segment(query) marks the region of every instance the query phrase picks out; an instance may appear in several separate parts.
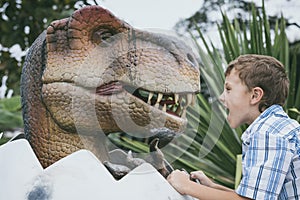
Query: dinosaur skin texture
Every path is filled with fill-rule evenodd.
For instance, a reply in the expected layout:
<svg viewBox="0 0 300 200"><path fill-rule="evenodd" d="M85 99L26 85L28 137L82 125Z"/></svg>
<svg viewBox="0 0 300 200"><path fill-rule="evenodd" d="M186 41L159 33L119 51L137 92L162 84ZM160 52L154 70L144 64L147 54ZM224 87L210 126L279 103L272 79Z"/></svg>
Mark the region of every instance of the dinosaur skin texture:
<svg viewBox="0 0 300 200"><path fill-rule="evenodd" d="M90 150L102 161L107 159L105 152L105 141L108 134L115 132L124 132L133 134L142 138L151 137L151 130L155 128L166 128L180 134L184 129L187 123L185 116L186 108L192 102L195 95L200 90L199 67L192 50L183 42L172 36L135 29L125 22L117 18L107 10L97 6L88 6L74 12L70 17L52 22L47 29L35 41L28 52L23 68L21 79L21 90L25 137L27 138L43 167L47 167L62 158L80 149L86 148Z"/></svg>

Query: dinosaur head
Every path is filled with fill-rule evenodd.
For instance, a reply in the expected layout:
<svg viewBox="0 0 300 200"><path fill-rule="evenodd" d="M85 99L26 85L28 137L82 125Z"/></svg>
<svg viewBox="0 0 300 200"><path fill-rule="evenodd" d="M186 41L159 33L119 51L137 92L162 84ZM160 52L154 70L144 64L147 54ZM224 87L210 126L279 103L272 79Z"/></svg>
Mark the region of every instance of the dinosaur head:
<svg viewBox="0 0 300 200"><path fill-rule="evenodd" d="M193 101L195 93L199 92L199 68L192 50L181 40L169 35L135 29L125 22L117 18L107 10L97 6L88 6L74 12L71 17L52 22L45 32L40 35L31 47L26 57L21 78L21 91L25 134L42 164L45 167L65 156L81 148L87 148L84 143L88 143L89 149L98 148L104 138L95 138L95 135L106 135L113 132L125 132L141 138L147 138L153 136L154 129L167 128L173 132L180 133L184 130L187 122L185 117L186 109ZM103 155L99 150L92 150L94 154Z"/></svg>
<svg viewBox="0 0 300 200"><path fill-rule="evenodd" d="M47 50L48 54L47 65L43 75L43 83L42 94L45 105L58 125L69 132L75 132L79 130L84 134L92 133L99 127L105 134L120 131L139 134L149 134L151 129L155 128L166 127L177 132L181 132L186 124L185 112L187 107L192 103L195 93L199 91L199 72L198 65L190 48L177 38L162 34L143 31L135 29L112 15L109 11L97 6L90 6L77 11L68 19L52 22L47 31Z"/></svg>

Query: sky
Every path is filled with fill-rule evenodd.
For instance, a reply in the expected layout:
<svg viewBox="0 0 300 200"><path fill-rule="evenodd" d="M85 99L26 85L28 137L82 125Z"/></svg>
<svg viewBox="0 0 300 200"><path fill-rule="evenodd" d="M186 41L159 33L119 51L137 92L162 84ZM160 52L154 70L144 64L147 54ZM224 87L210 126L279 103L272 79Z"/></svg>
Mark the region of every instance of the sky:
<svg viewBox="0 0 300 200"><path fill-rule="evenodd" d="M101 6L105 7L118 17L122 19L131 25L137 28L157 28L171 30L175 23L182 19L188 18L194 14L201 6L203 1L201 0L150 0L106 0L99 2Z"/></svg>
<svg viewBox="0 0 300 200"><path fill-rule="evenodd" d="M100 5L109 10L117 17L125 21L135 28L148 29L155 29L155 31L162 30L170 31L179 20L187 18L193 15L201 6L203 2L202 0L138 0L101 0L96 2ZM16 44L9 49L9 50L15 58L20 62L22 58L27 52L21 50L20 46ZM93 0L89 1L93 4ZM1 43L0 48L2 48Z"/></svg>
<svg viewBox="0 0 300 200"><path fill-rule="evenodd" d="M159 29L163 31L170 31L180 19L185 19L191 16L202 7L203 0L101 0L97 2L103 7L111 11L114 15L130 24L131 25L136 28L147 29L155 29L156 32ZM282 14L292 22L300 23L300 0L265 0L267 15ZM290 41L300 40L300 28L293 26L285 30ZM214 28L210 29L206 35L209 40L213 41L217 47L220 43L217 27ZM21 57L25 55L26 52L22 51L17 43L9 50L17 60L21 60ZM211 19L216 20L221 18L219 11L215 13L209 13ZM261 6L261 0L246 0L250 2L252 1ZM1 43L0 48L2 48Z"/></svg>
<svg viewBox="0 0 300 200"><path fill-rule="evenodd" d="M265 0L265 5L267 14L270 15L281 15L281 12L285 18L289 19L291 23L296 23L300 26L300 1L298 0L288 0L290 1L284 0ZM295 41L296 40L300 40L300 28L295 26L290 26L286 31L288 37L291 42ZM256 5L262 5L261 0L252 0L258 4Z"/></svg>
<svg viewBox="0 0 300 200"><path fill-rule="evenodd" d="M202 7L203 0L141 0L104 0L99 2L101 6L106 8L112 12L113 14L127 22L131 25L137 28L155 28L167 30L171 30L174 26L180 19L184 19L190 17L197 11ZM282 11L284 16L291 20L291 22L296 22L300 24L300 0L289 0L288 2L285 0L265 0L267 14L273 15L274 14L278 14L280 15ZM291 41L300 40L300 29L294 26L287 30L287 34L290 40ZM257 3L257 5L261 5L262 0L247 0L250 2L252 1ZM218 34L216 29L209 33L213 37ZM210 16L215 20L221 16Z"/></svg>

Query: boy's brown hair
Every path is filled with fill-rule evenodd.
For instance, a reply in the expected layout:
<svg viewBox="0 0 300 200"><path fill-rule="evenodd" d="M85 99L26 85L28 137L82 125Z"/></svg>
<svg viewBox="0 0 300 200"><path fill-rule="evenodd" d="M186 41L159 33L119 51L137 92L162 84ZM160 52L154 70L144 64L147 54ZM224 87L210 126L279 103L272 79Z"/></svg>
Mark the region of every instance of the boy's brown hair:
<svg viewBox="0 0 300 200"><path fill-rule="evenodd" d="M259 87L265 92L259 105L259 110L260 112L274 104L278 104L283 106L285 102L288 95L289 84L289 80L286 74L283 64L273 57L262 55L248 54L246 55L242 55L230 62L225 72L225 76L229 75L232 69L235 69L239 74L239 76L242 81L248 88L250 90L255 87Z"/></svg>

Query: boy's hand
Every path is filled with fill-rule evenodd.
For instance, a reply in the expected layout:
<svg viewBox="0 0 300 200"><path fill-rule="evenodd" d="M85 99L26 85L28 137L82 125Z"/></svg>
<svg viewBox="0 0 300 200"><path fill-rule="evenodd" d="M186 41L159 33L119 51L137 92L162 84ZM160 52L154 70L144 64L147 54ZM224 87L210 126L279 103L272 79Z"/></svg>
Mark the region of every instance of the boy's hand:
<svg viewBox="0 0 300 200"><path fill-rule="evenodd" d="M208 186L209 187L214 188L215 184L215 183L204 174L204 172L200 171L195 171L190 173L191 177L191 178L196 179L198 179L202 185Z"/></svg>
<svg viewBox="0 0 300 200"><path fill-rule="evenodd" d="M185 190L186 186L188 186L191 181L190 180L190 175L183 171L178 170L174 170L167 178L168 182L181 194L183 195L185 194Z"/></svg>

